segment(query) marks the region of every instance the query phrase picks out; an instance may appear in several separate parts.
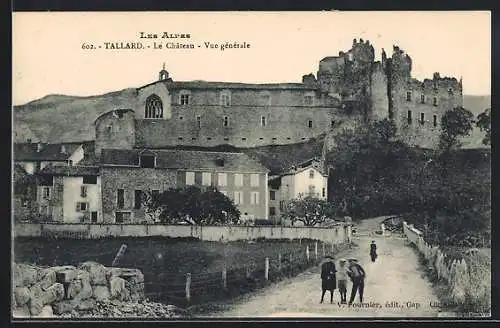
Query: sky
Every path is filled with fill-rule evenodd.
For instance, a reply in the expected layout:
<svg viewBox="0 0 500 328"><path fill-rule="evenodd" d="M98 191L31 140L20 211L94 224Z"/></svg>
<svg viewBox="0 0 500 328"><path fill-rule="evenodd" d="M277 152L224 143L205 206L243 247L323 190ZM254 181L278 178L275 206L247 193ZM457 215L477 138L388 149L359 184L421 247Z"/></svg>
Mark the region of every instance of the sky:
<svg viewBox="0 0 500 328"><path fill-rule="evenodd" d="M418 79L431 78L434 72L463 79L464 95L489 95L491 91L491 12L468 11L456 12L349 12L325 11L321 12L62 12L13 12L13 104L18 105L52 94L83 96L97 95L132 87L139 87L157 80L159 71L164 63L172 78L177 81L201 80L258 83L300 82L303 74L317 73L319 60L350 49L354 38L368 40L374 45L376 60L380 60L382 47L390 57L393 45L397 45L411 56L413 63L412 76ZM105 49L105 42L142 42L144 49L122 50ZM216 44L247 42L250 48L221 50L204 48L207 41ZM154 49L154 44L170 42L193 43L196 49ZM161 39L163 32L190 34L191 39ZM139 39L140 32L158 35L159 39ZM83 44L93 45L95 49L82 49Z"/></svg>

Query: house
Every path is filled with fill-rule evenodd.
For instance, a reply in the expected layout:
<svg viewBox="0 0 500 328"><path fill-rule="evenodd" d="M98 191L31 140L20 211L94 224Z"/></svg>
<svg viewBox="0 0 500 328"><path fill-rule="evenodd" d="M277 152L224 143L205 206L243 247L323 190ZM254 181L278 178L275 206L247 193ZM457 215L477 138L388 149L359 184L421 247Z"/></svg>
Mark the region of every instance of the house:
<svg viewBox="0 0 500 328"><path fill-rule="evenodd" d="M84 157L84 149L82 143L47 144L38 142L40 143L15 143L13 149L14 163L21 165L28 174L33 174L39 171L49 164L53 166L57 165L62 166L70 166L75 165L81 161Z"/></svg>
<svg viewBox="0 0 500 328"><path fill-rule="evenodd" d="M206 187L214 186L222 193L234 201L242 215L242 219L263 218L268 219L268 170L257 161L243 153L233 152L199 151L172 149L167 150L135 149L101 149L101 169L103 204L103 221L109 223L145 222L151 220L146 215L142 202L143 191L161 192L173 188L182 188L190 186Z"/></svg>
<svg viewBox="0 0 500 328"><path fill-rule="evenodd" d="M328 177L323 171L321 162L315 159L311 159L307 161L296 165L286 170L280 174L270 177L268 182L269 188L269 207L270 218L275 220L279 219L287 201L303 198L310 197L327 200L327 189Z"/></svg>
<svg viewBox="0 0 500 328"><path fill-rule="evenodd" d="M36 175L38 179L36 200L38 205L38 212L41 219L65 223L98 223L103 221L102 210L101 182L100 169L98 166L71 166L47 165L40 171Z"/></svg>

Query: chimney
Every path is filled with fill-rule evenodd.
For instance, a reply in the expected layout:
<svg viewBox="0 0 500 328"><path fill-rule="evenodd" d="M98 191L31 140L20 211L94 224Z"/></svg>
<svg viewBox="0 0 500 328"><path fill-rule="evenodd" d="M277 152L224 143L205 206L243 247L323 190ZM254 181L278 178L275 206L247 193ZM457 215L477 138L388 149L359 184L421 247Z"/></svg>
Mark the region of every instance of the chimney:
<svg viewBox="0 0 500 328"><path fill-rule="evenodd" d="M64 145L61 145L61 152L60 150L61 154L66 154L66 150Z"/></svg>
<svg viewBox="0 0 500 328"><path fill-rule="evenodd" d="M42 149L42 145L39 141L37 144L37 152L40 152Z"/></svg>

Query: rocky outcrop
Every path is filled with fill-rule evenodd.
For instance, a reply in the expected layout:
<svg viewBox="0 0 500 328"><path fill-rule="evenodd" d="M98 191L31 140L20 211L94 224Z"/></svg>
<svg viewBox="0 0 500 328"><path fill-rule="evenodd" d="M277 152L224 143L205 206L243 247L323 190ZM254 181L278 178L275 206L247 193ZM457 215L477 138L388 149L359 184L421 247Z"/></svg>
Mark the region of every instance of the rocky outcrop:
<svg viewBox="0 0 500 328"><path fill-rule="evenodd" d="M107 304L111 301L115 300L119 302L136 302L144 300L144 276L140 270L125 268L109 268L95 262L86 262L77 266L63 266L44 268L26 264L14 264L13 271L13 285L12 308L14 317L33 317L70 316L79 317L81 312L88 313L98 310L98 304Z"/></svg>

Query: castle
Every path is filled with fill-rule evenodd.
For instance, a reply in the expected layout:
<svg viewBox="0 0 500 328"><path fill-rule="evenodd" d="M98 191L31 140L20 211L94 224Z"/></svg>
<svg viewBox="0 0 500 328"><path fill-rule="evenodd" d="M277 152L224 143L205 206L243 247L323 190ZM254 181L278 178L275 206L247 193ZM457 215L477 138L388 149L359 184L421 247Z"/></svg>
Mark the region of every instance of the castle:
<svg viewBox="0 0 500 328"><path fill-rule="evenodd" d="M383 50L381 61L375 61L374 48L368 41L354 39L351 50L320 60L317 74L304 75L301 83L252 84L246 83L196 81L173 81L165 67L159 72L158 80L137 89L135 101L127 111L111 111L96 118L96 152L98 156L103 148L143 148L156 149L179 145L210 147L225 144L243 148L277 144L299 143L323 134L330 135L342 127L369 121L389 118L396 123L399 137L409 143L427 148L434 148L437 144L441 117L446 111L462 105L462 81L455 78L441 77L438 72L430 79L419 81L411 77L412 59L395 45L390 58Z"/></svg>

